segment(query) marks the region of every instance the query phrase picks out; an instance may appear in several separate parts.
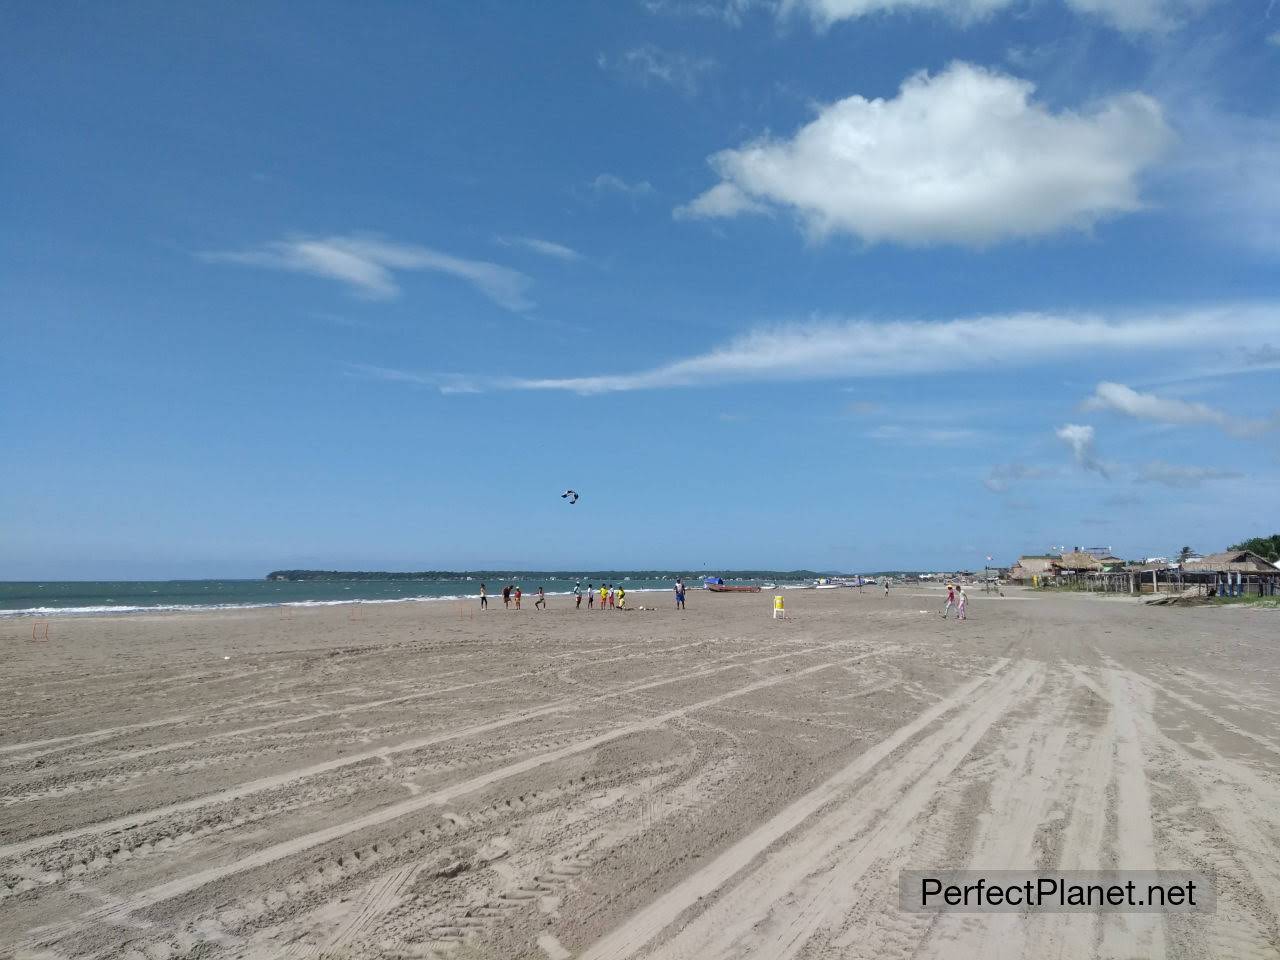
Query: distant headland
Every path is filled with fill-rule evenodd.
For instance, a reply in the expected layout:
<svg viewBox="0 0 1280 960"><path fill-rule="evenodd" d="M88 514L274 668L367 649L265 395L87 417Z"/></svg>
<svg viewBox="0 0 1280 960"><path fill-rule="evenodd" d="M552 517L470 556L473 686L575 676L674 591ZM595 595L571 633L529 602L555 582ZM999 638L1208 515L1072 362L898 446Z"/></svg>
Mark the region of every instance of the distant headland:
<svg viewBox="0 0 1280 960"><path fill-rule="evenodd" d="M382 581L421 580L425 581L494 579L557 580L591 576L600 579L621 581L625 578L656 580L681 578L693 579L712 574L730 579L785 581L798 581L814 579L832 573L807 570L715 570L691 571L683 570L524 571L504 570L391 572L386 571L285 570L277 570L267 574L265 579L272 581Z"/></svg>

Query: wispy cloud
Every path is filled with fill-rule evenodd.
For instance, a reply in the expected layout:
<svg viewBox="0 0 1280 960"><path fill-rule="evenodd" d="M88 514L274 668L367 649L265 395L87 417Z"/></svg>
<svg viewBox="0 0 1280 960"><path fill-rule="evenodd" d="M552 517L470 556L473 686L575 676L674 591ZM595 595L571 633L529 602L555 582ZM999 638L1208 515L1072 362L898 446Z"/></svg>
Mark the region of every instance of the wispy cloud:
<svg viewBox="0 0 1280 960"><path fill-rule="evenodd" d="M1161 461L1153 461L1142 466L1136 475L1135 482L1146 483L1156 483L1175 488L1192 488L1200 486L1207 481L1243 478L1243 474L1238 472L1209 467L1172 465Z"/></svg>
<svg viewBox="0 0 1280 960"><path fill-rule="evenodd" d="M1073 458L1077 465L1086 470L1096 472L1105 478L1110 478L1111 469L1099 459L1096 452L1094 428L1090 425L1066 424L1056 430L1055 435L1071 449Z"/></svg>
<svg viewBox="0 0 1280 960"><path fill-rule="evenodd" d="M987 478L983 482L984 486L992 492L1003 493L1019 482L1039 478L1045 474L1045 468L1015 462L1006 464L1000 464L992 467Z"/></svg>
<svg viewBox="0 0 1280 960"><path fill-rule="evenodd" d="M1204 404L1139 392L1125 385L1112 382L1103 382L1098 384L1093 394L1082 405L1084 410L1114 412L1133 418L1157 423L1182 426L1195 425L1212 425L1238 436L1254 436L1280 427L1280 416L1265 420L1235 416Z"/></svg>
<svg viewBox="0 0 1280 960"><path fill-rule="evenodd" d="M1238 355L1246 368L1251 367L1271 368L1280 367L1280 347L1270 344L1264 344L1255 348L1240 348Z"/></svg>
<svg viewBox="0 0 1280 960"><path fill-rule="evenodd" d="M686 96L692 96L696 94L705 75L717 66L716 60L708 57L700 57L682 52L665 50L652 44L644 44L612 58L602 53L597 57L597 64L601 69L615 71L631 77L643 84L657 82L673 88Z"/></svg>
<svg viewBox="0 0 1280 960"><path fill-rule="evenodd" d="M592 181L591 188L596 195L611 193L620 194L634 198L650 195L655 192L652 184L646 180L641 180L632 182L611 173L602 173Z"/></svg>
<svg viewBox="0 0 1280 960"><path fill-rule="evenodd" d="M866 417L880 413L885 409L883 404L873 401L855 401L846 405L844 409L844 415L851 417ZM852 388L844 388L847 390Z"/></svg>
<svg viewBox="0 0 1280 960"><path fill-rule="evenodd" d="M1280 334L1280 305L1260 304L1122 314L1110 318L1097 315L1033 313L987 316L941 321L822 320L757 329L705 353L633 373L537 378L476 379L489 389L554 390L590 394L698 386L729 382L818 380L931 374L948 371L1010 369L1075 357L1129 353L1152 356L1201 351L1206 330L1230 327L1239 338L1263 338Z"/></svg>
<svg viewBox="0 0 1280 960"><path fill-rule="evenodd" d="M643 6L649 13L672 16L717 20L734 27L740 26L746 13L754 7L773 7L777 0L643 0Z"/></svg>
<svg viewBox="0 0 1280 960"><path fill-rule="evenodd" d="M1017 0L778 0L777 5L781 13L804 11L818 29L826 29L838 21L894 12L929 11L944 15L961 24L968 24L988 18L997 12L1014 6ZM1115 29L1132 34L1159 34L1174 29L1198 13L1205 5L1204 0L1065 0L1067 6L1080 14L1097 17Z"/></svg>
<svg viewBox="0 0 1280 960"><path fill-rule="evenodd" d="M532 281L526 274L489 262L461 258L422 246L391 242L374 235L359 234L322 237L296 236L240 251L203 253L199 257L208 262L233 264L306 274L339 281L360 296L371 299L392 299L401 292L394 276L398 272L433 272L451 276L469 283L490 300L510 310L521 311L534 306L525 294Z"/></svg>
<svg viewBox="0 0 1280 960"><path fill-rule="evenodd" d="M346 365L346 375L360 379L433 388L444 394L459 394L480 392L479 388L468 378L462 375L440 374L427 374L375 365L351 363Z"/></svg>
<svg viewBox="0 0 1280 960"><path fill-rule="evenodd" d="M722 181L675 211L676 217L733 217L775 208L794 212L814 238L846 232L872 243L986 245L1011 238L1045 235L1064 229L1086 229L1105 218L1140 209L1138 176L1158 159L1172 139L1158 102L1140 93L1121 93L1083 109L1055 112L1033 98L1033 83L967 63L955 62L936 75L921 72L907 78L893 99L869 99L855 95L821 108L816 118L788 139L763 137L713 155L709 162Z"/></svg>
<svg viewBox="0 0 1280 960"><path fill-rule="evenodd" d="M1230 101L1221 101L1201 87L1201 73L1175 60L1159 76L1161 100L1170 105L1170 118L1178 133L1178 147L1155 179L1164 199L1201 221L1225 243L1274 258L1280 249L1280 115L1274 110L1260 114L1239 112Z"/></svg>
<svg viewBox="0 0 1280 960"><path fill-rule="evenodd" d="M1143 502L1141 497L1132 493L1116 493L1107 497L1102 501L1105 506L1116 508L1122 508L1138 506Z"/></svg>
<svg viewBox="0 0 1280 960"><path fill-rule="evenodd" d="M513 237L497 237L496 241L506 246L516 246L524 248L548 257L566 262L574 262L584 260L583 254L565 245L540 238L527 236L515 236Z"/></svg>
<svg viewBox="0 0 1280 960"><path fill-rule="evenodd" d="M891 424L875 428L863 435L868 439L894 443L910 446L959 446L972 444L986 436L981 431L964 428L949 429L943 428L913 427Z"/></svg>

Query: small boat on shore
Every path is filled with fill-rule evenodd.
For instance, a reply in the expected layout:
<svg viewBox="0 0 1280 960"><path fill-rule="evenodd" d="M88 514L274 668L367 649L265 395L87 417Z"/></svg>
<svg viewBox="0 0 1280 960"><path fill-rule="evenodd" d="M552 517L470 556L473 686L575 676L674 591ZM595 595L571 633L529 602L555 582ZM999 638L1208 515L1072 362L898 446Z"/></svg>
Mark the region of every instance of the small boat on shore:
<svg viewBox="0 0 1280 960"><path fill-rule="evenodd" d="M860 576L849 578L843 577L819 578L813 586L818 590L860 588L866 586L873 586L877 584L874 578L864 578Z"/></svg>
<svg viewBox="0 0 1280 960"><path fill-rule="evenodd" d="M732 592L755 593L761 592L762 587L758 585L734 584L726 584L722 577L708 577L704 579L704 589L714 592Z"/></svg>

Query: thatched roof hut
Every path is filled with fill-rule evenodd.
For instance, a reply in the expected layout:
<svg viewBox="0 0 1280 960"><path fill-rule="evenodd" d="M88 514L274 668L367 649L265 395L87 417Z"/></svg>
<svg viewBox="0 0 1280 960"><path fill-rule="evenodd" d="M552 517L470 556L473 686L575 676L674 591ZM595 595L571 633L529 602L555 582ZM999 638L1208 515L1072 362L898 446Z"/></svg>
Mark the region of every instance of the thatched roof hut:
<svg viewBox="0 0 1280 960"><path fill-rule="evenodd" d="M1079 551L1072 551L1063 554L1061 558L1055 561L1054 565L1063 570L1073 572L1096 572L1103 571L1104 563L1087 552Z"/></svg>
<svg viewBox="0 0 1280 960"><path fill-rule="evenodd" d="M1041 576L1052 575L1054 571L1053 567L1058 558L1051 555L1023 555L1009 571L1008 579L1017 582L1029 581L1033 576Z"/></svg>
<svg viewBox="0 0 1280 960"><path fill-rule="evenodd" d="M1161 562L1153 562L1126 564L1123 568L1123 572L1128 573L1141 574L1154 572L1161 572L1176 569L1176 565L1171 564L1167 562L1159 561Z"/></svg>
<svg viewBox="0 0 1280 960"><path fill-rule="evenodd" d="M1209 555L1202 558L1187 561L1182 568L1185 572L1206 573L1259 573L1272 574L1276 573L1276 567L1259 555L1248 550L1234 550Z"/></svg>

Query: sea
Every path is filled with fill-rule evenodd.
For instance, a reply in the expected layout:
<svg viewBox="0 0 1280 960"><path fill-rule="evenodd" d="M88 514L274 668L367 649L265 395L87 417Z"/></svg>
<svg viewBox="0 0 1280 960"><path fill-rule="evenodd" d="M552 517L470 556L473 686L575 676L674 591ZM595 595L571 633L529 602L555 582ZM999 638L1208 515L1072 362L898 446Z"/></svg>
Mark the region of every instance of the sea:
<svg viewBox="0 0 1280 960"><path fill-rule="evenodd" d="M478 597L481 577L443 579L363 580L298 580L48 581L0 582L0 617L96 615L148 611L178 611L279 606L321 606L360 603L427 602ZM588 584L615 583L630 592L673 589L671 577L630 576L613 571L604 576L598 573L537 575L537 580L517 572L484 579L490 597L499 596L504 583L518 583L527 595L542 586L548 595L568 595L579 578L584 590ZM700 579L693 574L684 577L690 587L700 586Z"/></svg>

